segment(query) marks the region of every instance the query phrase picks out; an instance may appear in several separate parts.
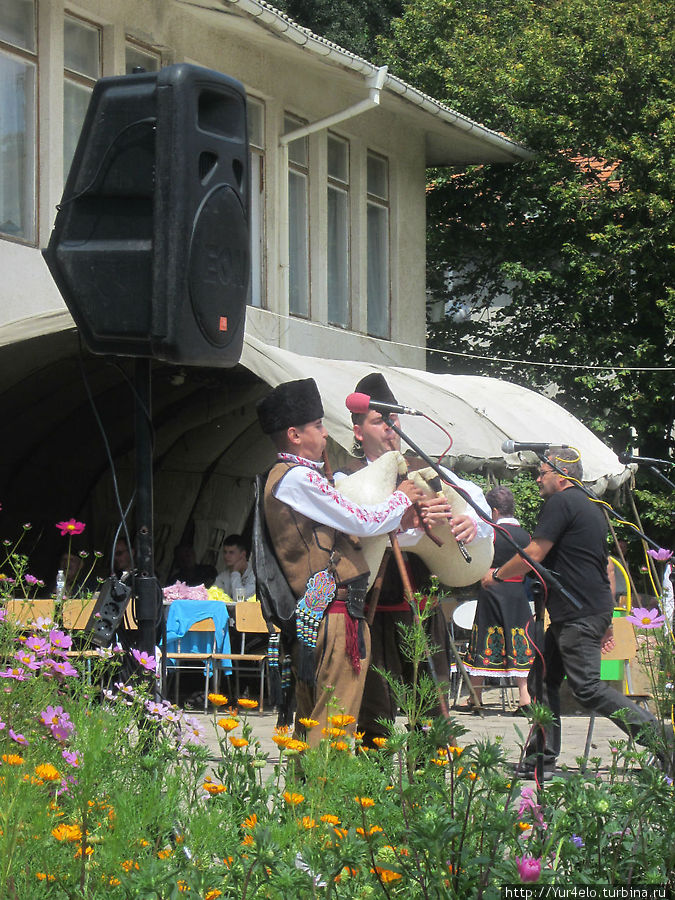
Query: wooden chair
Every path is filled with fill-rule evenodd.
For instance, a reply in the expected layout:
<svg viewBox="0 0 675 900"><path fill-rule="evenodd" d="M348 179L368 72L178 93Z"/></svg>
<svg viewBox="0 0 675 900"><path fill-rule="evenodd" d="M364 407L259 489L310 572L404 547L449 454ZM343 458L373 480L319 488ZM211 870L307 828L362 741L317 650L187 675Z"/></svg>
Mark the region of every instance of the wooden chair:
<svg viewBox="0 0 675 900"><path fill-rule="evenodd" d="M624 693L628 698L639 704L643 704L647 709L648 702L652 697L648 694L633 694L630 664L636 658L637 650L637 643L633 626L625 617L617 617L612 620L615 647L602 655L602 660L610 661L615 660L622 661L624 665L623 679L625 688ZM583 757L584 755L584 760L581 771L585 770L590 752L595 721L596 713L591 710Z"/></svg>
<svg viewBox="0 0 675 900"><path fill-rule="evenodd" d="M215 661L219 654L214 654L215 638L215 623L213 618L205 618L194 623L182 638L178 638L176 651L167 650L167 657L168 669L175 672L175 701L178 706L181 670L199 670L203 667L205 676L204 691L204 711L207 712L208 704L209 683L214 672L214 680L217 679ZM201 651L181 651L181 644L185 637L194 632L208 633L213 636L210 646ZM222 659L228 657L220 655ZM201 661L201 665L195 664Z"/></svg>
<svg viewBox="0 0 675 900"><path fill-rule="evenodd" d="M5 608L8 621L24 626L33 624L40 617L51 619L53 622L55 615L55 601L51 599L35 599L27 600L12 600L8 601Z"/></svg>
<svg viewBox="0 0 675 900"><path fill-rule="evenodd" d="M235 629L241 635L240 652L227 654L213 654L213 660L228 660L232 661L235 678L235 692L239 697L239 676L242 671L252 671L259 674L260 681L259 704L259 713L263 712L265 677L268 662L267 645L264 653L246 653L246 639L248 635L259 634L269 635L269 627L262 614L260 601L243 601L235 604ZM216 669L216 692L218 680L218 673Z"/></svg>

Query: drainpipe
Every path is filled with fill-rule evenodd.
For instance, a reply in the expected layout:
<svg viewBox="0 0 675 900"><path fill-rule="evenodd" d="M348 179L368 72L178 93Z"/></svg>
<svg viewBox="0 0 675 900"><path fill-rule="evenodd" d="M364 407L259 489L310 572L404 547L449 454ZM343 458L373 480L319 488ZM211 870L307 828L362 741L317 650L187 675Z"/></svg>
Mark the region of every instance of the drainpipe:
<svg viewBox="0 0 675 900"><path fill-rule="evenodd" d="M369 89L368 97L342 110L281 136L279 140L280 149L279 158L280 173L279 182L279 261L281 273L281 295L285 302L285 314L289 313L289 220L288 171L288 147L291 142L332 126L376 107L380 104L380 96L388 71L388 66L382 66L365 79ZM284 329L279 337L281 346L287 349L288 329Z"/></svg>

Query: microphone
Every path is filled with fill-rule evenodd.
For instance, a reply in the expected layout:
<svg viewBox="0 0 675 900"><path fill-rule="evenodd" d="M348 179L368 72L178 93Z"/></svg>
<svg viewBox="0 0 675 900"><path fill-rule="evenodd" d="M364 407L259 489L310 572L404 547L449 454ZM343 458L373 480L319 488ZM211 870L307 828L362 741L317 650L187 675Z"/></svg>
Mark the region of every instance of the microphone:
<svg viewBox="0 0 675 900"><path fill-rule="evenodd" d="M424 415L416 410L402 405L383 402L371 399L369 395L358 392L354 392L347 397L345 401L345 405L350 412L357 414L365 414L370 410L375 410L387 414L410 415Z"/></svg>
<svg viewBox="0 0 675 900"><path fill-rule="evenodd" d="M618 454L618 458L621 463L625 465L632 463L650 465L675 465L675 461L634 456L629 452L622 452Z"/></svg>
<svg viewBox="0 0 675 900"><path fill-rule="evenodd" d="M504 453L508 454L523 451L543 452L553 446L567 449L570 445L561 444L554 442L518 442L511 440L505 440L502 444L501 448Z"/></svg>

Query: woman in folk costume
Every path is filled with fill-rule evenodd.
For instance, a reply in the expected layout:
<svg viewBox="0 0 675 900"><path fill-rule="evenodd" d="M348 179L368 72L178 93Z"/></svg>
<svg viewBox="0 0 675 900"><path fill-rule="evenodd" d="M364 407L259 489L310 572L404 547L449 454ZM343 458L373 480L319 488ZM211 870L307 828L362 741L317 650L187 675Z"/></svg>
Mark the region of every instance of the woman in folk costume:
<svg viewBox="0 0 675 900"><path fill-rule="evenodd" d="M329 699L333 698L338 710L357 720L370 654L370 634L362 612L369 572L359 543L359 537L373 536L411 525L417 519L411 502L422 498L420 490L406 481L383 503L362 506L340 495L323 473L323 455L327 433L322 421L323 407L316 383L312 378L279 384L257 406L262 431L270 436L277 450L277 461L269 472L264 493L264 507L267 526L279 563L298 602L296 612L297 638L293 652L297 698L296 730L301 732L297 720L306 716L320 723L308 733L309 744L317 745L327 721Z"/></svg>
<svg viewBox="0 0 675 900"><path fill-rule="evenodd" d="M527 684L527 678L534 659L535 647L533 643L533 618L523 579L523 576L480 588L470 644L465 663L480 702L484 677L516 677L519 694L519 705L514 714L525 712L530 702ZM495 546L493 566L499 567L513 556L513 546L502 534L500 529L506 530L520 547L525 548L530 542L530 536L514 517L515 505L513 494L508 487L499 486L488 492L486 498L492 510L492 518L498 526L495 530ZM459 707L473 712L473 702L470 697Z"/></svg>

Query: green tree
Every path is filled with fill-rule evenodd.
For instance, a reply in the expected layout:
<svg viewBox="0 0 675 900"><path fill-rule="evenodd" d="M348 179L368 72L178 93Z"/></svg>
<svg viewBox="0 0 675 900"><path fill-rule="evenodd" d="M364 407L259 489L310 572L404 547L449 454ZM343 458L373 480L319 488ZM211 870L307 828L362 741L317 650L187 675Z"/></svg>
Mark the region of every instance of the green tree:
<svg viewBox="0 0 675 900"><path fill-rule="evenodd" d="M672 61L675 47L672 6L655 0L408 0L389 37L380 38L381 57L391 69L448 105L528 145L537 155L524 165L492 165L432 172L429 192L428 279L431 299L447 311L441 321L430 324L429 347L540 363L536 366L430 354L429 368L493 375L554 392L555 398L619 451L632 443L631 425L643 454L664 456L671 446L675 406L672 372L653 371L673 364L675 305L672 276L675 247L673 220L675 122ZM492 305L505 294L511 297L510 305Z"/></svg>

